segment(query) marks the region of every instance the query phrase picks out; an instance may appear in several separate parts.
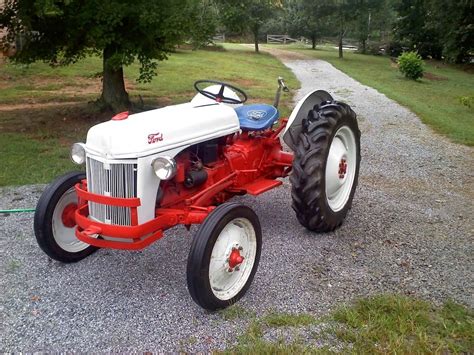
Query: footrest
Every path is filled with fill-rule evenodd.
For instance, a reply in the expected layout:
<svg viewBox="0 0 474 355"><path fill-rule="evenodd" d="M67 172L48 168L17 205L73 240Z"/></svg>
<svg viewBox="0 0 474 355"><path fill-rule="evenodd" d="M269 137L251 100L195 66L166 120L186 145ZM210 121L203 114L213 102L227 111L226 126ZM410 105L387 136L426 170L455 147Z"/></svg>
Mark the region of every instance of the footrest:
<svg viewBox="0 0 474 355"><path fill-rule="evenodd" d="M250 194L255 196L263 193L269 190L282 184L282 181L278 180L268 179L260 179L253 182L243 186L243 190L244 189Z"/></svg>

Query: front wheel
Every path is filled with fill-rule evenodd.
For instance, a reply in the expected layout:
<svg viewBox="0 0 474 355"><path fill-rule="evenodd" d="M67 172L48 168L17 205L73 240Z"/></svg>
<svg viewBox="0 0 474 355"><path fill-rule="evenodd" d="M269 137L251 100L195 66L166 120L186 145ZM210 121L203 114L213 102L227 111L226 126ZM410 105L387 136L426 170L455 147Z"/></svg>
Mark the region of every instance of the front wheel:
<svg viewBox="0 0 474 355"><path fill-rule="evenodd" d="M60 177L48 186L43 193L40 198L37 205L34 218L34 230L38 244L43 251L51 258L66 263L77 262L88 256L98 249L98 248L78 240L75 234L75 212L77 209L77 195L74 186L82 180L86 178L84 173L80 172L72 172Z"/></svg>
<svg viewBox="0 0 474 355"><path fill-rule="evenodd" d="M260 224L257 216L253 210L246 206L235 203L226 203L217 207L206 219L200 227L193 241L188 259L187 270L187 281L189 291L194 301L203 308L210 310L222 309L234 303L242 297L250 286L258 266L261 252L262 236Z"/></svg>
<svg viewBox="0 0 474 355"><path fill-rule="evenodd" d="M292 186L292 206L300 223L310 230L320 232L331 231L341 225L351 205L358 181L360 161L360 133L354 111L345 103L334 101L317 105L309 112L296 146L292 174L290 178Z"/></svg>

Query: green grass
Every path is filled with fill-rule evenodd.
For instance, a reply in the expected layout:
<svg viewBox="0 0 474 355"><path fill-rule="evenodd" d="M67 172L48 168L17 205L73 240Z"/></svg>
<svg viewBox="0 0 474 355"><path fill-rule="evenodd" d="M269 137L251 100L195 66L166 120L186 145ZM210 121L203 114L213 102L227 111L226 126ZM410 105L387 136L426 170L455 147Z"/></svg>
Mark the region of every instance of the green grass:
<svg viewBox="0 0 474 355"><path fill-rule="evenodd" d="M312 324L316 321L314 317L308 314L296 314L282 313L272 312L264 317L262 320L263 323L270 327L287 327L306 326Z"/></svg>
<svg viewBox="0 0 474 355"><path fill-rule="evenodd" d="M101 70L101 59L96 57L89 57L71 66L52 68L44 63L35 63L28 66L20 66L9 64L0 64L0 154L2 154L2 165L0 169L0 186L50 182L55 177L74 168L69 159L69 147L73 142L84 141L88 128L94 124L110 118L112 113L102 113L90 102L100 97L101 81L97 75ZM253 53L251 48L247 49L230 44L224 51L203 51L180 50L170 56L169 60L159 63L158 74L151 83L141 84L134 81L138 77L139 65L134 64L126 68L125 75L126 85L133 101L138 101L139 94L148 105L162 106L189 101L195 94L193 83L199 79L211 79L225 81L232 83L246 91L249 97L249 102L273 102L277 77L284 76L289 86L295 89L299 88L299 83L289 69L272 56L264 53L259 55ZM291 94L282 97L280 109L282 115L288 115L290 110Z"/></svg>
<svg viewBox="0 0 474 355"><path fill-rule="evenodd" d="M344 59L339 59L337 51L333 48L323 47L313 50L296 46L287 46L283 48L302 53L311 57L326 60L342 71L365 85L372 87L383 93L390 98L405 106L418 115L422 121L430 126L437 132L449 137L452 141L474 147L474 108L462 104L462 97L472 97L474 93L474 75L458 67L434 61L427 61L426 66L426 74L424 78L418 81L414 81L404 78L394 63L388 57L356 54L348 51L344 51Z"/></svg>
<svg viewBox="0 0 474 355"><path fill-rule="evenodd" d="M302 353L313 354L326 354L335 352L361 354L417 354L472 353L474 349L474 316L473 311L450 301L439 307L424 301L400 295L380 295L375 297L360 299L352 304L341 307L319 320L308 314L271 313L260 318L251 320L248 329L238 340L237 344L228 350L229 353L246 354L260 353L269 354L277 353L282 354ZM313 340L325 345L317 347L309 342L303 342L296 334L291 342L285 342L283 338L273 342L264 339L265 331L271 328L284 327L293 335L295 329L303 329L309 325L320 323L320 331L313 334Z"/></svg>
<svg viewBox="0 0 474 355"><path fill-rule="evenodd" d="M245 318L249 318L254 316L254 313L237 304L236 304L222 310L219 312L223 319L226 320L233 320Z"/></svg>
<svg viewBox="0 0 474 355"><path fill-rule="evenodd" d="M446 353L458 353L474 351L474 314L467 309L452 302L447 302L441 307L436 307L426 302L411 298L389 295L360 300L353 305L344 307L335 312L333 317L336 322L345 326L336 331L338 338L347 343L353 344L353 351L357 353Z"/></svg>

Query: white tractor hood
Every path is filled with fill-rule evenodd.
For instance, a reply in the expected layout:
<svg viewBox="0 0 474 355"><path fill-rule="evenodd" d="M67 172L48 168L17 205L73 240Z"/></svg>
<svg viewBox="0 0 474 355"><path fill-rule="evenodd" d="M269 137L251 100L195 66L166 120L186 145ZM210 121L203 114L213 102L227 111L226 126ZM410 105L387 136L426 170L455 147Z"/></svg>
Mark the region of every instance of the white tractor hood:
<svg viewBox="0 0 474 355"><path fill-rule="evenodd" d="M87 135L86 150L89 154L98 155L108 159L129 159L142 157L182 147L184 148L193 144L224 136L239 131L240 127L238 118L234 109L228 106L216 103L198 106L189 103L185 103L131 115L122 120L111 120L97 125L90 128Z"/></svg>

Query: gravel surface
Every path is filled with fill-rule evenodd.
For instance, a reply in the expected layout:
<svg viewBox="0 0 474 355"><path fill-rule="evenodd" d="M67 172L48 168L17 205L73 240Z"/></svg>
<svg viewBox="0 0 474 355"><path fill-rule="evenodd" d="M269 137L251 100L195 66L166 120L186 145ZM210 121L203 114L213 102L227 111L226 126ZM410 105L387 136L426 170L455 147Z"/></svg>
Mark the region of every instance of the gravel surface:
<svg viewBox="0 0 474 355"><path fill-rule="evenodd" d="M473 307L473 166L473 149L451 143L422 124L414 114L372 89L362 85L323 61L300 60L284 57L284 61L295 73L303 85L297 97L317 88L328 90L337 98L351 104L358 115L362 134L362 154L361 177L352 210L343 226L337 232L317 235L309 232L299 225L291 208L290 187L288 183L257 198L245 197L240 200L254 207L262 223L264 243L260 267L252 286L239 305L260 316L270 311L306 312L321 316L341 303L358 297L386 292L397 292L418 296L439 303L449 298ZM67 265L49 260L37 246L32 229L32 213L0 215L0 290L0 351L207 351L232 345L247 326L250 320L244 316L226 321L222 314L205 312L194 304L187 292L185 274L187 257L192 234L180 227L170 231L164 239L140 252L101 250L77 264ZM5 189L1 191L0 208L34 207L44 185ZM272 330L265 336L272 338Z"/></svg>

